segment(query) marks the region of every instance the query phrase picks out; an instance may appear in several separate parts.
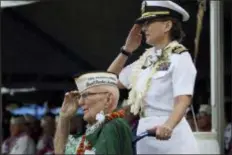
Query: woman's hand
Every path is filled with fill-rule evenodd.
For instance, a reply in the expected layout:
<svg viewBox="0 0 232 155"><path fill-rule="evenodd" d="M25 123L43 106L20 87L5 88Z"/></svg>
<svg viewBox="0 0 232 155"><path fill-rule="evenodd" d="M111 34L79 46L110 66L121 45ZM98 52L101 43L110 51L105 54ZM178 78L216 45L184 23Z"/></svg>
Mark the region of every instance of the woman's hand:
<svg viewBox="0 0 232 155"><path fill-rule="evenodd" d="M126 42L124 46L123 47L124 50L131 53L133 52L140 46L142 38L141 30L142 28L140 25L136 24L135 24L130 31L130 32L126 40Z"/></svg>
<svg viewBox="0 0 232 155"><path fill-rule="evenodd" d="M171 138L172 133L172 129L169 127L165 125L159 125L161 126L156 126L153 128L148 130L156 130L154 131L156 134L156 139L163 140L167 140Z"/></svg>
<svg viewBox="0 0 232 155"><path fill-rule="evenodd" d="M66 93L64 99L61 109L60 116L63 118L70 119L74 116L77 111L78 106L80 97L80 95L78 91L71 91Z"/></svg>

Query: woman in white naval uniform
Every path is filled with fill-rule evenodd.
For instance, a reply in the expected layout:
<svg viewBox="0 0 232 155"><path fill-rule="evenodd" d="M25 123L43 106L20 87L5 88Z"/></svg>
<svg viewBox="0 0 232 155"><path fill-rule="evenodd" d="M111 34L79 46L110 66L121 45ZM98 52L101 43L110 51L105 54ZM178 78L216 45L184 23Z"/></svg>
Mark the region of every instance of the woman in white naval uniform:
<svg viewBox="0 0 232 155"><path fill-rule="evenodd" d="M193 93L196 74L196 69L188 51L183 45L179 43L183 36L183 32L181 26L181 21L187 21L189 18L189 14L181 7L175 3L170 1L153 1L149 0L142 3L142 16L136 20L136 23L131 30L124 45L121 50L121 52L108 69L110 71L119 74L119 87L124 88L131 89L129 93L128 103L131 107L131 113L135 114L140 114L140 118L137 133L137 135L149 129L156 130L156 138L150 137L145 138L137 143L137 154L195 154L199 153L196 141L188 123L187 122L184 116L191 102L191 97ZM125 67L124 66L128 58L141 44L141 31L143 31L146 37L146 43L154 47L146 50L140 58L133 63Z"/></svg>

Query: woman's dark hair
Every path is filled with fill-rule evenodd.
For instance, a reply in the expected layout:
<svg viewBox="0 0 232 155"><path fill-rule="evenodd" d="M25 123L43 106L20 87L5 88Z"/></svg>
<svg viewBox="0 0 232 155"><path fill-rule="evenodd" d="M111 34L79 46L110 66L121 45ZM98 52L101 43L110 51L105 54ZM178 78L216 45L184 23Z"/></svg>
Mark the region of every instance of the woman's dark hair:
<svg viewBox="0 0 232 155"><path fill-rule="evenodd" d="M171 41L176 40L179 42L182 42L185 36L185 34L182 28L182 24L178 19L171 17L163 17L159 19L156 20L159 21L168 21L168 20L172 21L173 25L172 23L172 29L171 27L170 33Z"/></svg>
<svg viewBox="0 0 232 155"><path fill-rule="evenodd" d="M172 41L175 40L179 41L177 42L182 42L185 36L185 34L182 28L182 25L180 21L173 18L171 20L173 24L171 29L170 32L170 36Z"/></svg>

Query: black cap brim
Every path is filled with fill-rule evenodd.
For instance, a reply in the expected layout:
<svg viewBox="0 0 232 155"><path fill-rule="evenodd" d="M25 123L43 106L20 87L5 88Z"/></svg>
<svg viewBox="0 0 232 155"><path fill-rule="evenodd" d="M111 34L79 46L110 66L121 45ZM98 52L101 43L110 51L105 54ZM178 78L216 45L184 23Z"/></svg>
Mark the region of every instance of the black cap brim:
<svg viewBox="0 0 232 155"><path fill-rule="evenodd" d="M172 17L169 15L164 15L160 16L153 16L145 17L141 17L137 19L136 18L135 24L137 24L141 25L145 23L147 21L154 20L158 19L156 20L162 19L168 17Z"/></svg>
<svg viewBox="0 0 232 155"><path fill-rule="evenodd" d="M141 25L145 23L147 21L157 19L157 17L144 17L146 18L141 17L137 19L136 18L135 24L137 24Z"/></svg>

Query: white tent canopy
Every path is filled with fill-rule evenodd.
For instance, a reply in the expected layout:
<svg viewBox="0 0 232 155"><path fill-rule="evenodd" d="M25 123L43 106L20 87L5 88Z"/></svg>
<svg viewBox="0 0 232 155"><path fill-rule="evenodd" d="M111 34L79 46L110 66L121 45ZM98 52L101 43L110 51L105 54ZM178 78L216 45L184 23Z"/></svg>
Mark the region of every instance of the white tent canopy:
<svg viewBox="0 0 232 155"><path fill-rule="evenodd" d="M12 7L18 6L25 5L37 2L38 1L24 1L12 0L10 1L1 1L1 8Z"/></svg>
<svg viewBox="0 0 232 155"><path fill-rule="evenodd" d="M1 94L9 94L14 95L14 93L21 93L32 92L36 91L36 88L32 87L33 88L16 88L8 89L10 88L1 87Z"/></svg>

